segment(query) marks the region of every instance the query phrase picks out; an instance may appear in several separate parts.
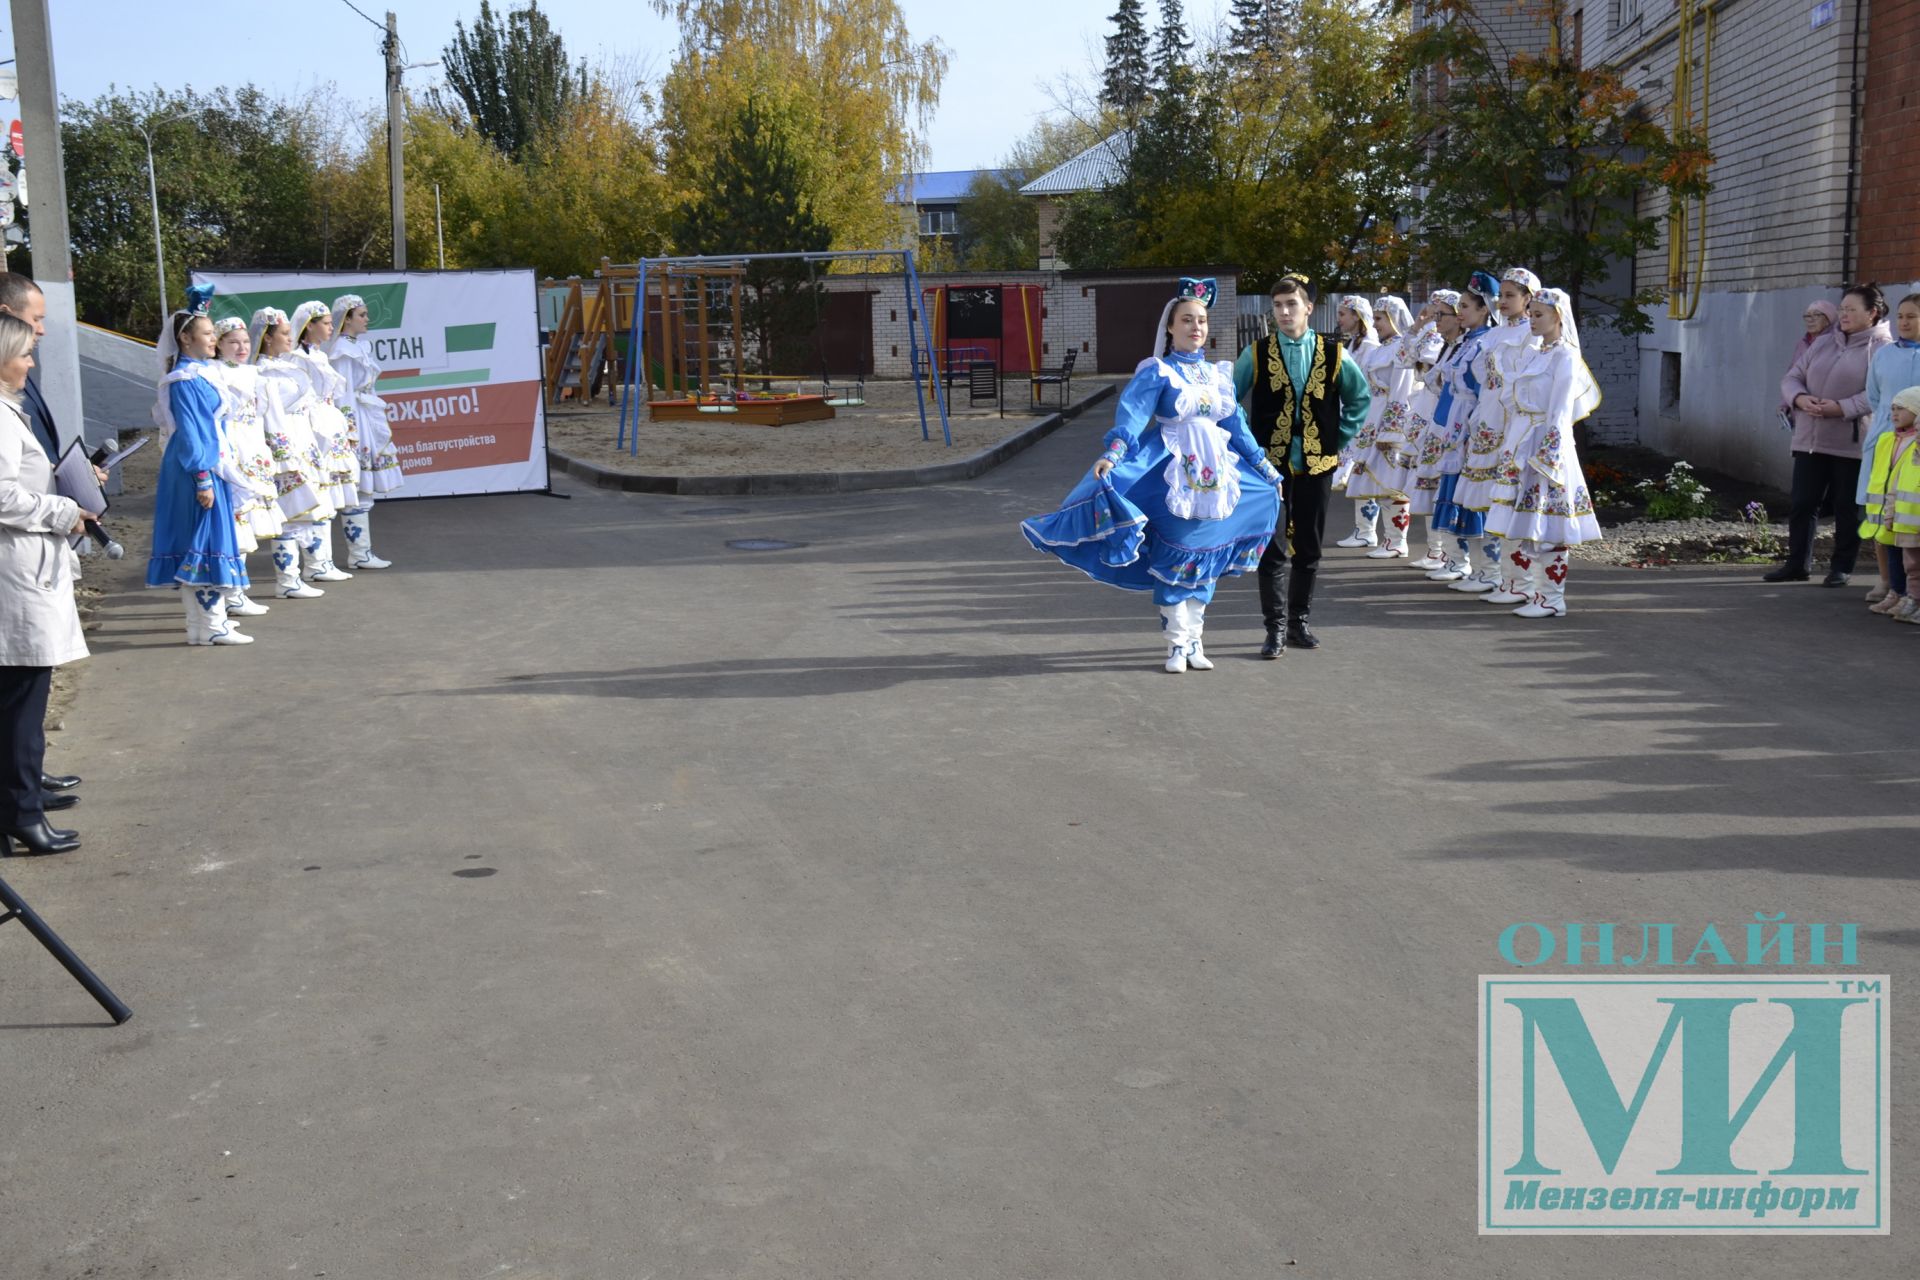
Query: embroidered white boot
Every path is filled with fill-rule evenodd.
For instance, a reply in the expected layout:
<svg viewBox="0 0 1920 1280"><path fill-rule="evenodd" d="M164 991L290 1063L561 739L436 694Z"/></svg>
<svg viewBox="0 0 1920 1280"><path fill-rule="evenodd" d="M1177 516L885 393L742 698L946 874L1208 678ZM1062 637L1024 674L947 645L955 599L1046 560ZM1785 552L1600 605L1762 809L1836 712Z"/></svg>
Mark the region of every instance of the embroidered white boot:
<svg viewBox="0 0 1920 1280"><path fill-rule="evenodd" d="M1410 567L1430 572L1440 570L1446 563L1444 534L1433 526L1432 517L1429 515L1425 557L1410 562Z"/></svg>
<svg viewBox="0 0 1920 1280"><path fill-rule="evenodd" d="M1564 586L1568 569L1568 555L1566 546L1559 546L1550 551L1542 550L1535 567L1534 591L1528 603L1513 610L1514 615L1527 618L1565 617Z"/></svg>
<svg viewBox="0 0 1920 1280"><path fill-rule="evenodd" d="M1186 655L1188 668L1197 671L1208 671L1214 669L1215 664L1205 655L1203 646L1204 615L1206 604L1196 598L1190 598L1181 605L1185 612L1188 644Z"/></svg>
<svg viewBox="0 0 1920 1280"><path fill-rule="evenodd" d="M307 577L315 581L333 582L352 579L353 575L337 568L332 557L332 521L323 521L311 525L302 544L302 558Z"/></svg>
<svg viewBox="0 0 1920 1280"><path fill-rule="evenodd" d="M368 505L342 514L342 530L348 545L349 569L383 569L391 566L391 562L376 555L371 547L370 520L372 506Z"/></svg>
<svg viewBox="0 0 1920 1280"><path fill-rule="evenodd" d="M318 598L325 594L322 590L309 586L302 580L300 572L300 547L298 537L289 533L272 538L271 557L276 577L275 593L278 597L295 599Z"/></svg>
<svg viewBox="0 0 1920 1280"><path fill-rule="evenodd" d="M1458 581L1466 577L1470 571L1471 563L1469 544L1465 538L1454 538L1454 545L1442 550L1440 567L1426 574L1429 581L1450 583Z"/></svg>
<svg viewBox="0 0 1920 1280"><path fill-rule="evenodd" d="M1480 555L1468 575L1450 585L1450 589L1471 594L1482 594L1492 592L1498 585L1502 561L1500 540L1482 540L1479 544Z"/></svg>
<svg viewBox="0 0 1920 1280"><path fill-rule="evenodd" d="M1380 547L1367 553L1367 558L1384 559L1408 557L1408 530L1412 519L1406 503L1394 503L1385 517L1385 542Z"/></svg>
<svg viewBox="0 0 1920 1280"><path fill-rule="evenodd" d="M235 587L227 590L225 597L226 612L228 617L247 617L264 615L270 611L269 606L251 600L243 588Z"/></svg>
<svg viewBox="0 0 1920 1280"><path fill-rule="evenodd" d="M1379 541L1376 528L1380 510L1379 505L1372 498L1355 500L1355 530L1347 537L1339 540L1333 545L1343 548L1376 547Z"/></svg>
<svg viewBox="0 0 1920 1280"><path fill-rule="evenodd" d="M1188 669L1185 603L1181 602L1174 605L1160 607L1163 631L1168 647L1165 669L1168 673L1185 673Z"/></svg>
<svg viewBox="0 0 1920 1280"><path fill-rule="evenodd" d="M242 634L227 618L226 599L223 589L216 587L183 588L190 611L188 644L193 645L241 645L253 643L253 637Z"/></svg>
<svg viewBox="0 0 1920 1280"><path fill-rule="evenodd" d="M1501 563L1503 567L1497 586L1493 591L1479 596L1483 602L1510 605L1524 603L1530 598L1525 587L1526 572L1533 562L1528 544L1522 541L1507 550Z"/></svg>

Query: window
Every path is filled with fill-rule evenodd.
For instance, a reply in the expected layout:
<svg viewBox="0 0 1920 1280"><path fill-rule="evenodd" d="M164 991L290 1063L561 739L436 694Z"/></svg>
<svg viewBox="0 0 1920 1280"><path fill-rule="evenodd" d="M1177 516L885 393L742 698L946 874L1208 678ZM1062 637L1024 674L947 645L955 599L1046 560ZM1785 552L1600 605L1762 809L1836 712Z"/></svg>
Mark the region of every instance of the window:
<svg viewBox="0 0 1920 1280"><path fill-rule="evenodd" d="M1614 25L1616 29L1623 28L1635 22L1640 16L1641 0L1616 0L1615 19Z"/></svg>
<svg viewBox="0 0 1920 1280"><path fill-rule="evenodd" d="M1663 414L1677 416L1680 412L1682 359L1678 352L1663 352L1661 360L1660 408Z"/></svg>
<svg viewBox="0 0 1920 1280"><path fill-rule="evenodd" d="M954 235L957 230L957 211L953 209L924 209L919 214L919 230L921 235L926 236Z"/></svg>

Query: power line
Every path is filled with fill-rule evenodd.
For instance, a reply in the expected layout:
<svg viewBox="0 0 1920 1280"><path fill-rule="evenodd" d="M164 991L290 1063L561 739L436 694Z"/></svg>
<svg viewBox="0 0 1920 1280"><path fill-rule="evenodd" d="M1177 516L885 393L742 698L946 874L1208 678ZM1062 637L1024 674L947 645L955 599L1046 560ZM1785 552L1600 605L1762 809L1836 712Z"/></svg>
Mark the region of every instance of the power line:
<svg viewBox="0 0 1920 1280"><path fill-rule="evenodd" d="M347 7L367 21L377 29L385 32L385 26L359 8L350 0L340 0Z"/></svg>

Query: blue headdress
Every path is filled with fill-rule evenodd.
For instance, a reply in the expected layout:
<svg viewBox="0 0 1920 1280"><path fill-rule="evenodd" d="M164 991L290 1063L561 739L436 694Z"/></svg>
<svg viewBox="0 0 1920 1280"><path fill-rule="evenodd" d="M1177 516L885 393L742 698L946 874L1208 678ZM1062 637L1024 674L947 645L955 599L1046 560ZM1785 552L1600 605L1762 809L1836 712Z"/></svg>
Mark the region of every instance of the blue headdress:
<svg viewBox="0 0 1920 1280"><path fill-rule="evenodd" d="M1467 290L1480 299L1482 303L1490 309L1498 298L1499 294L1500 282L1489 272L1482 270L1471 273Z"/></svg>
<svg viewBox="0 0 1920 1280"><path fill-rule="evenodd" d="M208 313L216 288L211 284L192 285L187 291L185 310L193 314L203 315Z"/></svg>
<svg viewBox="0 0 1920 1280"><path fill-rule="evenodd" d="M1184 276L1180 281L1178 290L1175 296L1176 300L1194 299L1202 302L1210 310L1217 300L1218 288L1216 279L1212 278L1198 279Z"/></svg>

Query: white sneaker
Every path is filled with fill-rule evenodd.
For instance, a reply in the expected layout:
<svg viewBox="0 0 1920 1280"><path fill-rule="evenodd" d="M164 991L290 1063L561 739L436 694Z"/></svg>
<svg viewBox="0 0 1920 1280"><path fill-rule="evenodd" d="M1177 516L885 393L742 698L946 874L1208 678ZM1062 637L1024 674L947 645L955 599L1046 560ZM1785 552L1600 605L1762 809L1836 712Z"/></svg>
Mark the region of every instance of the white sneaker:
<svg viewBox="0 0 1920 1280"><path fill-rule="evenodd" d="M1875 604L1886 598L1890 593L1890 587L1885 582L1881 582L1865 594L1865 601L1869 604Z"/></svg>

